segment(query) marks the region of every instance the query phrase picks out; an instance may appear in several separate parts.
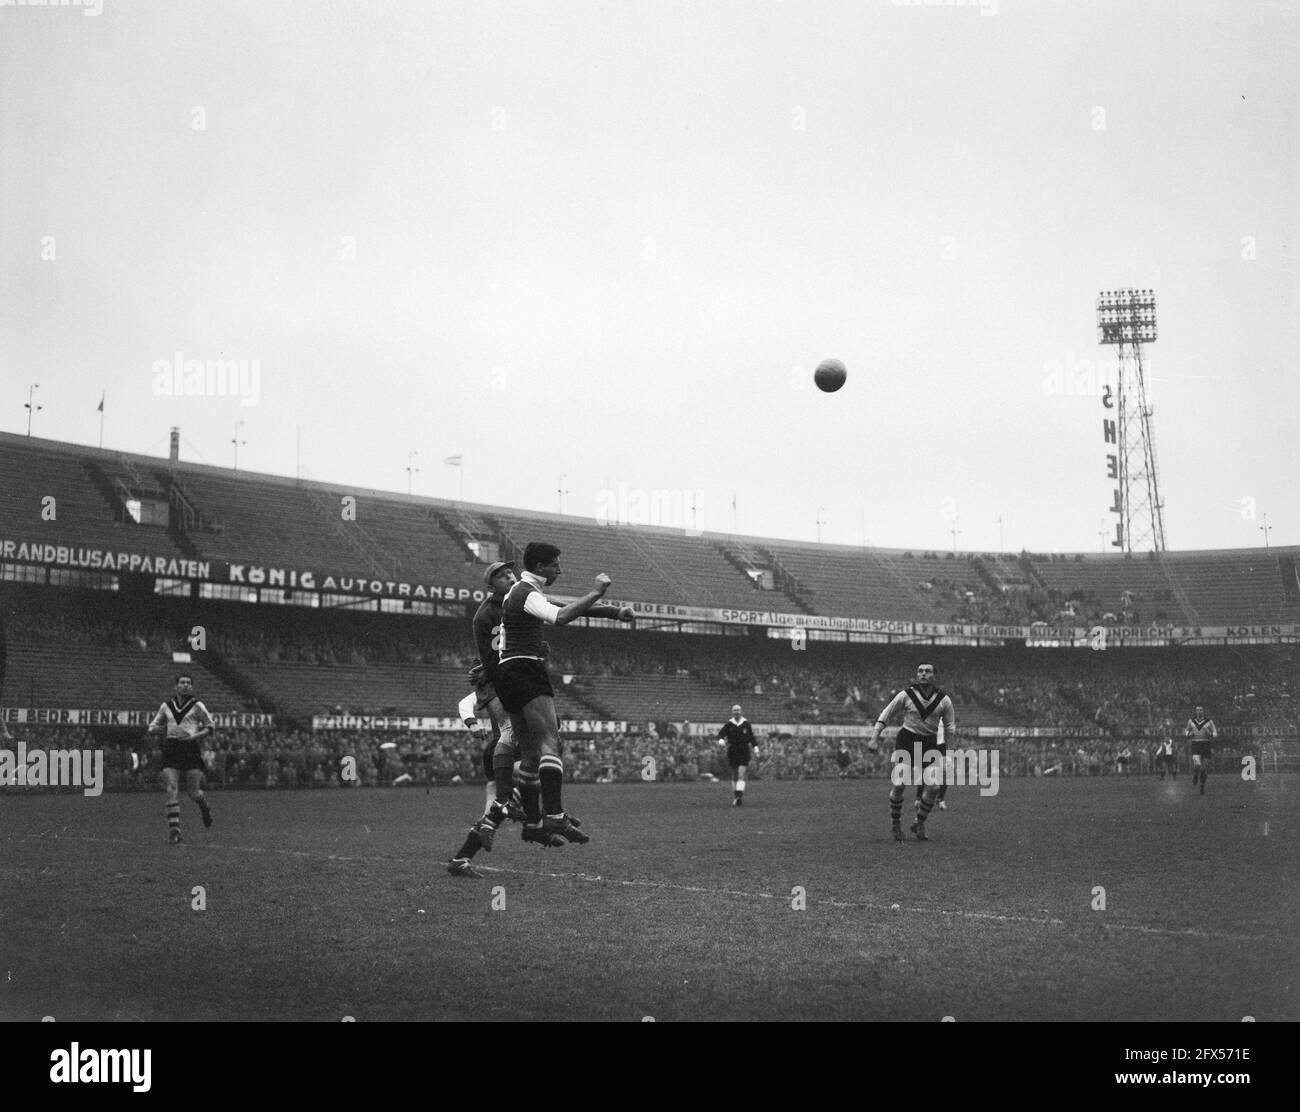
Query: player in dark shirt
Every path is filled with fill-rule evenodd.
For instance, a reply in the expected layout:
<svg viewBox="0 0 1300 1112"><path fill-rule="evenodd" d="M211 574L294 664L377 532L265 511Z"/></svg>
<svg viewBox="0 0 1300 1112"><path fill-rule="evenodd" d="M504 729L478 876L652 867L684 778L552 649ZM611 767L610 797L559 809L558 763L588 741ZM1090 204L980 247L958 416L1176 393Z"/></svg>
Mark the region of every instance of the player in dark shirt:
<svg viewBox="0 0 1300 1112"><path fill-rule="evenodd" d="M839 771L839 778L848 778L852 758L847 746L847 742L842 741L835 758Z"/></svg>
<svg viewBox="0 0 1300 1112"><path fill-rule="evenodd" d="M552 585L561 573L559 548L549 543L529 542L524 551L524 574L508 593L502 607L501 659L496 676L496 689L509 716L520 747L520 791L526 818L521 837L526 841L552 846L552 834L579 845L591 840L562 809L563 764L558 752L559 734L553 691L545 663L546 647L541 635L546 624L564 625L581 616L605 617L631 623L634 616L630 608L598 604L610 585L609 575L598 574L594 590L562 607L548 601L541 588Z"/></svg>
<svg viewBox="0 0 1300 1112"><path fill-rule="evenodd" d="M733 796L732 806L738 807L742 805L746 783L745 778L751 755L760 756L755 740L751 724L743 717L741 705L732 706L732 718L722 726L719 732L719 744L726 746L728 764L732 770Z"/></svg>
<svg viewBox="0 0 1300 1112"><path fill-rule="evenodd" d="M497 561L485 570L484 581L492 590L475 613L472 624L479 663L469 672L475 695L475 723L466 716L467 727L474 733L478 714L486 713L493 729L484 746L484 771L494 784L494 800L471 828L460 850L447 864L448 873L460 877L479 877L483 876L469 863L480 849L491 851L496 830L511 814L514 768L517 757L517 744L509 716L501 704L495 688L500 659L502 601L517 581L514 563ZM562 845L563 841L557 837L549 844Z"/></svg>

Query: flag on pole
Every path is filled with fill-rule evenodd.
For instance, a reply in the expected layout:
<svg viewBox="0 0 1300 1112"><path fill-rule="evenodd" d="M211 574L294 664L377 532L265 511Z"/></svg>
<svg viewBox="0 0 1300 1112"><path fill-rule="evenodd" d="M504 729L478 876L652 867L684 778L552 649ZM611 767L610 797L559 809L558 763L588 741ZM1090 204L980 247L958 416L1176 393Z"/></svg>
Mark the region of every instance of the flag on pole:
<svg viewBox="0 0 1300 1112"><path fill-rule="evenodd" d="M102 393L101 400L97 408L97 412L102 414L104 411L104 407L106 392Z"/></svg>
<svg viewBox="0 0 1300 1112"><path fill-rule="evenodd" d="M460 455L448 456L444 461L445 464L457 467L462 467L462 456Z"/></svg>

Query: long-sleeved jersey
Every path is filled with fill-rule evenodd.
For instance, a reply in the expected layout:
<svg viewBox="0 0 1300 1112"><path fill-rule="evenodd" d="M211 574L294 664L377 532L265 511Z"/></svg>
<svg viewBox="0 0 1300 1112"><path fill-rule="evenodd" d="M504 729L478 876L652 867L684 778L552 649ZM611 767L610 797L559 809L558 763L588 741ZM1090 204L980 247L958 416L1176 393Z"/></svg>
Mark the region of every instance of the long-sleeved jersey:
<svg viewBox="0 0 1300 1112"><path fill-rule="evenodd" d="M953 703L949 695L937 687L931 687L927 693L918 685L911 685L896 694L889 704L878 714L878 722L882 725L887 725L890 718L900 711L904 712L903 728L911 733L926 736L937 736L940 720L944 726L945 737L951 737L955 728Z"/></svg>

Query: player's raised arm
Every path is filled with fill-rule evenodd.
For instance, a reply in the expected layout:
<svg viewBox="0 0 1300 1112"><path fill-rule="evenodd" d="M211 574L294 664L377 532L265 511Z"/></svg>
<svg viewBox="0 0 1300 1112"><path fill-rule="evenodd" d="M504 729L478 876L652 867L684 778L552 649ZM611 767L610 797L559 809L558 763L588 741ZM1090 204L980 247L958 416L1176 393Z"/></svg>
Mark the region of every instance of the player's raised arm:
<svg viewBox="0 0 1300 1112"><path fill-rule="evenodd" d="M577 600L557 609L554 618L547 618L546 613L536 613L532 608L535 599L538 604L544 601L535 592L530 594L525 607L528 612L558 625L565 625L579 617L586 616L605 594L611 583L610 577L603 572L596 576L596 589Z"/></svg>

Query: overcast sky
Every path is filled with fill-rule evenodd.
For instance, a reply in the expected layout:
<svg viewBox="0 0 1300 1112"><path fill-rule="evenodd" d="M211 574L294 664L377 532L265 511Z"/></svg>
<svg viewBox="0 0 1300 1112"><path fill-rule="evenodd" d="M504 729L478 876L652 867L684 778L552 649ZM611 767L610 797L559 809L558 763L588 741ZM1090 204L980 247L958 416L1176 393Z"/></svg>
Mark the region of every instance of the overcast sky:
<svg viewBox="0 0 1300 1112"><path fill-rule="evenodd" d="M1026 3L913 8L883 0L608 3L301 3L104 0L94 7L0 7L0 429L26 431L28 386L37 382L36 435L96 445L105 394L104 446L165 456L169 426L181 426L184 458L230 467L239 420L239 469L294 475L299 428L304 472L321 480L406 491L408 452L418 451L415 493L455 498L462 473L442 461L460 454L467 500L554 511L564 474L564 512L594 516L696 501L699 528L802 539L827 541L932 548L974 549L1097 550L1110 501L1099 402L1083 363L1110 354L1096 343L1095 300L1100 289L1149 286L1159 298L1160 340L1149 349L1155 433L1171 548L1254 547L1267 512L1274 544L1300 543L1296 425L1300 404L1299 6L1292 3ZM249 360L243 397L166 397L155 364L183 360ZM847 386L832 396L812 388L813 367L832 355L848 364Z"/></svg>

